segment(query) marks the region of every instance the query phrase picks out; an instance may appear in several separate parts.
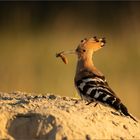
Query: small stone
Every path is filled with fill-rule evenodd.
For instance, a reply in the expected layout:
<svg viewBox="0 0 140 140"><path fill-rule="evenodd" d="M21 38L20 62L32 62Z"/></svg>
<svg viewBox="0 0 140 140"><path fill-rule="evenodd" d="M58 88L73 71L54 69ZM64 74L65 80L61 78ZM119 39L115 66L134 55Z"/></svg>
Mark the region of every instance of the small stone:
<svg viewBox="0 0 140 140"><path fill-rule="evenodd" d="M91 138L87 133L86 138L86 140L91 140Z"/></svg>
<svg viewBox="0 0 140 140"><path fill-rule="evenodd" d="M63 136L65 137L62 137L62 140L68 140L67 136Z"/></svg>
<svg viewBox="0 0 140 140"><path fill-rule="evenodd" d="M49 99L56 99L56 96L54 95L49 95L49 97L48 95Z"/></svg>
<svg viewBox="0 0 140 140"><path fill-rule="evenodd" d="M112 122L115 126L119 126L117 125L119 124L113 121Z"/></svg>
<svg viewBox="0 0 140 140"><path fill-rule="evenodd" d="M127 130L128 129L126 125L123 125L123 128Z"/></svg>
<svg viewBox="0 0 140 140"><path fill-rule="evenodd" d="M120 140L124 140L124 138L122 137L120 137Z"/></svg>

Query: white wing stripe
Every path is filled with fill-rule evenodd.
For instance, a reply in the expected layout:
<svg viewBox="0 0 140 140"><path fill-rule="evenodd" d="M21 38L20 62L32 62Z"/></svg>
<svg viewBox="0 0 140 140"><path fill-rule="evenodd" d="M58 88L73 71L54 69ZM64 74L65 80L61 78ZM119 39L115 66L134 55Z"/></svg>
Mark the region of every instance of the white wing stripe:
<svg viewBox="0 0 140 140"><path fill-rule="evenodd" d="M97 87L97 89L99 89L103 90L112 94L112 92L111 92L106 88L101 87Z"/></svg>
<svg viewBox="0 0 140 140"><path fill-rule="evenodd" d="M103 101L105 101L111 96L107 95L103 98Z"/></svg>
<svg viewBox="0 0 140 140"><path fill-rule="evenodd" d="M78 86L82 91L83 89L86 84L87 83L83 82Z"/></svg>
<svg viewBox="0 0 140 140"><path fill-rule="evenodd" d="M97 89L95 86L94 88L90 88L87 90L87 94L90 95L92 91L93 90Z"/></svg>
<svg viewBox="0 0 140 140"><path fill-rule="evenodd" d="M103 93L101 92L96 91L95 96L94 94L94 98L98 98L100 95L101 94Z"/></svg>
<svg viewBox="0 0 140 140"><path fill-rule="evenodd" d="M95 79L91 78L86 78L88 79L83 79L84 82L96 81L100 81L104 82L102 79L98 78L93 78Z"/></svg>

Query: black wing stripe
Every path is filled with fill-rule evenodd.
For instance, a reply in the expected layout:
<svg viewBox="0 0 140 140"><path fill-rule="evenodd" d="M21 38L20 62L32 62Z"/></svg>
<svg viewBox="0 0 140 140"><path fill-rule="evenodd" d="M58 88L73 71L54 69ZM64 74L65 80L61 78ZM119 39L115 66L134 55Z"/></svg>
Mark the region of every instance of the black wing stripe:
<svg viewBox="0 0 140 140"><path fill-rule="evenodd" d="M120 108L120 101L117 97L116 100L113 102L112 107L113 107L117 110L121 109Z"/></svg>
<svg viewBox="0 0 140 140"><path fill-rule="evenodd" d="M78 80L76 83L77 86L81 86L80 85L83 81L82 80Z"/></svg>
<svg viewBox="0 0 140 140"><path fill-rule="evenodd" d="M92 90L90 95L88 95L92 98L94 98L95 95L97 90Z"/></svg>
<svg viewBox="0 0 140 140"><path fill-rule="evenodd" d="M82 92L85 96L86 95L88 90L91 88L93 88L93 86L89 85L85 85Z"/></svg>
<svg viewBox="0 0 140 140"><path fill-rule="evenodd" d="M100 96L96 99L101 102L106 102L102 99L107 96L107 95L103 93L104 94L100 94Z"/></svg>
<svg viewBox="0 0 140 140"><path fill-rule="evenodd" d="M107 89L106 88L98 87L97 89L101 92L105 93L107 95L113 96L112 92L111 92Z"/></svg>
<svg viewBox="0 0 140 140"><path fill-rule="evenodd" d="M106 103L112 106L112 104L115 99L115 97L111 96L107 98Z"/></svg>

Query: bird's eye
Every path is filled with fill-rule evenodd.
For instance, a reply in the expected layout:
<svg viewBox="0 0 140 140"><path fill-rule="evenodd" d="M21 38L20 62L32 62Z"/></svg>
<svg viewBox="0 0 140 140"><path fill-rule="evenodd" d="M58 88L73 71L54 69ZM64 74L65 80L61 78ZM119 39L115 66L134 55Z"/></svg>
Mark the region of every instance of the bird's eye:
<svg viewBox="0 0 140 140"><path fill-rule="evenodd" d="M83 52L86 52L85 48L84 50L83 48Z"/></svg>
<svg viewBox="0 0 140 140"><path fill-rule="evenodd" d="M83 41L85 40L81 40L81 44Z"/></svg>

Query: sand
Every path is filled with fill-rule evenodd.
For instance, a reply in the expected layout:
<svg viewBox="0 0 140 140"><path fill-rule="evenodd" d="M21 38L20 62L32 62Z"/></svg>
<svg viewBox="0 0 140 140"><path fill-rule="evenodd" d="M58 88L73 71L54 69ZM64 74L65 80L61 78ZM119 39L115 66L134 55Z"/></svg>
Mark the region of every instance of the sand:
<svg viewBox="0 0 140 140"><path fill-rule="evenodd" d="M35 95L21 92L5 93L0 92L0 140L82 140L105 139L121 139L119 140L128 139L140 139L140 123L134 121L128 117L122 116L117 112L111 108L108 107L101 104L98 104L95 108L95 103L89 104L91 105L86 105L86 102L79 99L67 97L63 97L56 95L51 94L39 95Z"/></svg>

